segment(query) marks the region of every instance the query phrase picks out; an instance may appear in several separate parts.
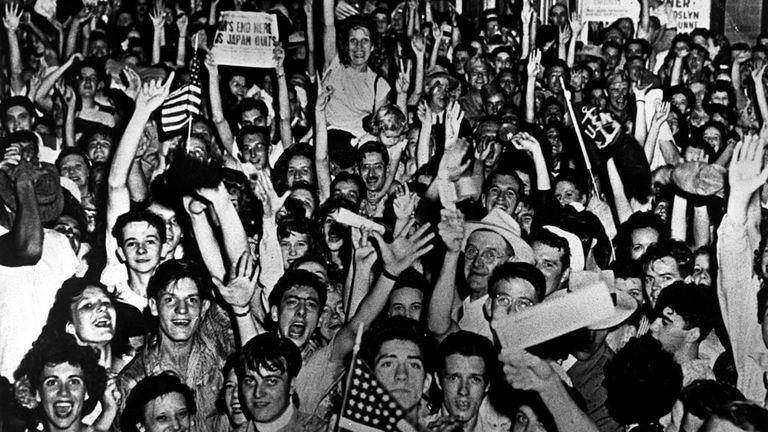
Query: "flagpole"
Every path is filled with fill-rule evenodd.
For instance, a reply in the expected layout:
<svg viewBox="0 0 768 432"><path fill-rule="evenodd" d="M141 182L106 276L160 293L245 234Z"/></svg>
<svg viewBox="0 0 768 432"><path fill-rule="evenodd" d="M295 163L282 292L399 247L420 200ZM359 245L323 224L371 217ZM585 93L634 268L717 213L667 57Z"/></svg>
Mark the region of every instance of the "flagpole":
<svg viewBox="0 0 768 432"><path fill-rule="evenodd" d="M571 93L566 88L562 75L559 79L565 98L566 103L577 137L586 167L588 171L593 188L597 198L599 198L600 194L595 179L590 159L586 149L586 146L580 129L579 122L575 114L570 98L571 98Z"/></svg>
<svg viewBox="0 0 768 432"><path fill-rule="evenodd" d="M185 150L189 150L189 141L191 138L193 119L191 114L189 117L188 131L187 135L186 146L187 147ZM194 42L193 57L197 56L198 46L198 34L196 33L194 37Z"/></svg>
<svg viewBox="0 0 768 432"><path fill-rule="evenodd" d="M364 324L360 322L357 332L350 365L345 382L345 386L341 408L337 416L334 428L334 432L339 432L340 422L347 405L354 371L354 367L360 348L364 328Z"/></svg>

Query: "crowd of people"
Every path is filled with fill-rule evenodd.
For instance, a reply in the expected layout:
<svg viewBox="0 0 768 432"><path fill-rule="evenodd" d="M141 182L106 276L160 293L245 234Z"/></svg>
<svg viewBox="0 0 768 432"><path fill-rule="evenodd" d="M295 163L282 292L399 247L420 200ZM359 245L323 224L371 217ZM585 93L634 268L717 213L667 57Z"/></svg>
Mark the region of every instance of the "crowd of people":
<svg viewBox="0 0 768 432"><path fill-rule="evenodd" d="M639 17L622 17L609 25L585 22L570 4L555 2L541 18L531 2L499 0L493 9L472 4L461 14L450 0L294 0L163 0L4 1L0 71L0 431L328 431L358 423L384 430L455 431L663 432L768 431L768 211L768 98L768 33L752 41L731 41L704 28L678 32L673 6L663 0L641 0ZM598 282L609 288L613 312L588 326L523 349L505 339L519 313L544 319L540 336L566 321L543 313L548 301L564 302ZM228 11L272 13L277 26L272 69L225 65L212 49ZM198 86L202 102L182 105L182 127L169 128L164 103ZM356 386L369 373L384 390L362 397Z"/></svg>

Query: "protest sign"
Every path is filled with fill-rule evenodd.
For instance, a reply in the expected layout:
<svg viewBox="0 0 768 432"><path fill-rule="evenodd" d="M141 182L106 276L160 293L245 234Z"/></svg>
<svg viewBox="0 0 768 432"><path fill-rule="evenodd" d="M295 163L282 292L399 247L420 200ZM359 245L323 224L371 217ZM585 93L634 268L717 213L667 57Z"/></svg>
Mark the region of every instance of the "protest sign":
<svg viewBox="0 0 768 432"><path fill-rule="evenodd" d="M611 23L619 18L629 17L637 24L640 14L640 3L635 0L614 0L610 1L598 0L585 0L581 6L582 17L585 21ZM678 32L689 32L698 27L709 28L710 24L710 11L711 7L710 0L668 0L671 4L673 21L677 23L671 25L677 27Z"/></svg>
<svg viewBox="0 0 768 432"><path fill-rule="evenodd" d="M552 300L548 300L519 312L500 316L494 315L491 325L497 336L503 348L511 348L524 349L542 343L578 329L592 325L612 316L614 312L614 306L608 287L604 281L598 280L590 285Z"/></svg>
<svg viewBox="0 0 768 432"><path fill-rule="evenodd" d="M258 12L223 11L221 15L214 41L212 52L218 65L225 65L264 68L274 68L273 51L278 42L279 36L276 15Z"/></svg>

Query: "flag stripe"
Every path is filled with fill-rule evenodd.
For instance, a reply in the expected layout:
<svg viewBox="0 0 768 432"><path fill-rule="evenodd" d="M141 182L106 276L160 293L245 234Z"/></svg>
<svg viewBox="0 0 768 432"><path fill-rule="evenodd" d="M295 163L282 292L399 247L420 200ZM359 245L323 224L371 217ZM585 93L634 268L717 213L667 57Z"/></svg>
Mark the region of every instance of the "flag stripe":
<svg viewBox="0 0 768 432"><path fill-rule="evenodd" d="M361 423L356 422L350 419L342 417L339 423L339 427L350 431L359 432L382 432L381 429L374 428Z"/></svg>
<svg viewBox="0 0 768 432"><path fill-rule="evenodd" d="M190 65L190 82L176 90L168 96L161 107L161 113L160 120L162 129L166 132L173 132L179 130L190 122L193 115L200 115L202 112L202 90L199 78L200 64L196 50Z"/></svg>

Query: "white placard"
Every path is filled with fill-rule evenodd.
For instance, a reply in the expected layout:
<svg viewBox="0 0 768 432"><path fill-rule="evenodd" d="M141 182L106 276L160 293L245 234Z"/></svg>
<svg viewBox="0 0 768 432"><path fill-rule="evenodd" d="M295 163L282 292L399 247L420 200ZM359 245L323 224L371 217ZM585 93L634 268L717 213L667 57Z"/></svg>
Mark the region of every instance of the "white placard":
<svg viewBox="0 0 768 432"><path fill-rule="evenodd" d="M582 4L582 17L586 21L611 23L621 17L629 17L637 24L639 20L640 10L640 3L636 0L584 0ZM710 13L711 5L709 0L669 0L672 6L672 12L678 32L687 33L698 27L710 28Z"/></svg>
<svg viewBox="0 0 768 432"><path fill-rule="evenodd" d="M276 16L272 14L256 12L223 11L221 15L215 37L212 52L218 65L225 65L264 68L274 68L273 51L278 42L279 37Z"/></svg>
<svg viewBox="0 0 768 432"><path fill-rule="evenodd" d="M606 283L602 281L596 281L590 285L552 300L548 300L517 313L513 313L500 317L494 316L491 324L503 348L512 348L525 349L573 331L596 323L613 315L614 311L613 303Z"/></svg>

